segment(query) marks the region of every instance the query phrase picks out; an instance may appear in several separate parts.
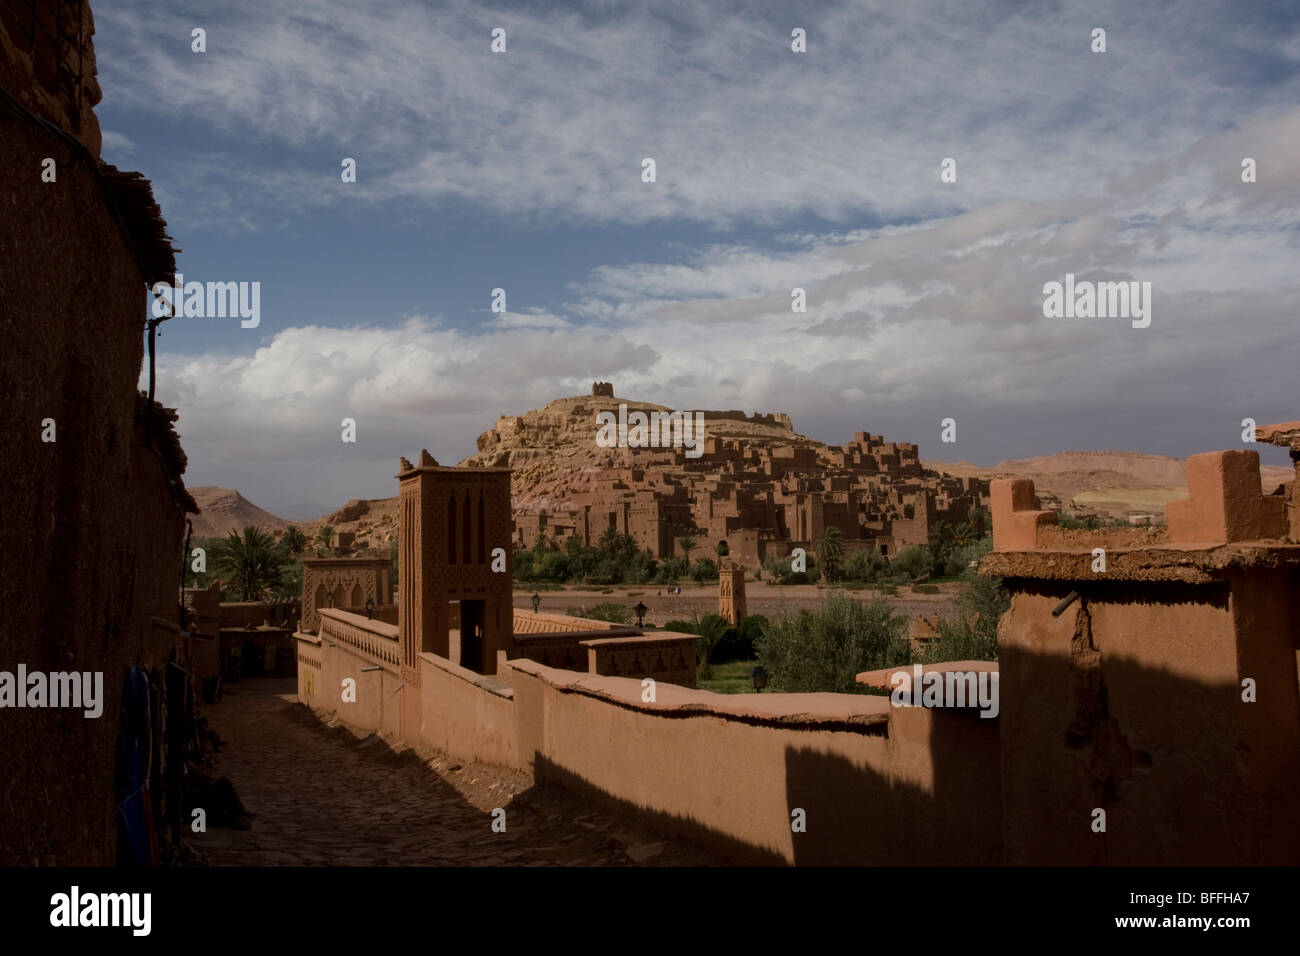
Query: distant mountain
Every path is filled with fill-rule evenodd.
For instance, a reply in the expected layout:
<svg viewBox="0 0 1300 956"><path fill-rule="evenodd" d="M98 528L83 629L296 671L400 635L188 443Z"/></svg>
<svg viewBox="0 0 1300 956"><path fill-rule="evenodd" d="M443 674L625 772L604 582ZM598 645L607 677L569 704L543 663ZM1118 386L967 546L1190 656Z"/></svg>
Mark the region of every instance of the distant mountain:
<svg viewBox="0 0 1300 956"><path fill-rule="evenodd" d="M194 537L222 537L232 530L240 531L247 526L255 526L274 531L287 527L290 522L258 507L243 497L238 490L209 486L188 487L199 506L200 513L192 518Z"/></svg>
<svg viewBox="0 0 1300 956"><path fill-rule="evenodd" d="M1038 496L1059 503L1066 511L1120 516L1130 512L1162 513L1167 502L1187 497L1185 459L1126 451L1068 451L1045 456L1001 462L989 469L968 463L923 462L925 467L957 476L982 477L988 479L1006 477L1028 477L1033 479ZM1261 465L1261 489L1270 494L1281 484L1296 477L1292 469L1284 466Z"/></svg>

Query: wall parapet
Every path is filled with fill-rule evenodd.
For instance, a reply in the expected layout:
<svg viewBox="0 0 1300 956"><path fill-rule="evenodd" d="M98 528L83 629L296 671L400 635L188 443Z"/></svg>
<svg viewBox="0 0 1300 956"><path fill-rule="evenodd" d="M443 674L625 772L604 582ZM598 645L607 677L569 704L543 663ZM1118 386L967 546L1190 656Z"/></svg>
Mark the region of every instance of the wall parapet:
<svg viewBox="0 0 1300 956"><path fill-rule="evenodd" d="M587 632L605 630L631 630L628 626L600 620L547 612L533 612L514 607L512 630L516 636L528 634Z"/></svg>
<svg viewBox="0 0 1300 956"><path fill-rule="evenodd" d="M395 670L400 664L400 645L396 626L337 609L326 608L319 611L320 621L320 634L322 638L345 644L378 662L390 665Z"/></svg>
<svg viewBox="0 0 1300 956"><path fill-rule="evenodd" d="M851 730L871 734L885 734L893 709L888 698L868 695L824 693L794 694L723 694L666 683L658 684L654 702L643 701L643 688L639 679L587 674L553 668L526 659L508 661L506 667L536 677L556 690L600 699L613 704L659 716L678 717L717 717L746 723L790 728Z"/></svg>
<svg viewBox="0 0 1300 956"><path fill-rule="evenodd" d="M648 676L658 681L694 687L696 680L698 635L675 632L656 632L645 635L591 639L579 641L588 651L588 673L603 676L631 677L639 681Z"/></svg>

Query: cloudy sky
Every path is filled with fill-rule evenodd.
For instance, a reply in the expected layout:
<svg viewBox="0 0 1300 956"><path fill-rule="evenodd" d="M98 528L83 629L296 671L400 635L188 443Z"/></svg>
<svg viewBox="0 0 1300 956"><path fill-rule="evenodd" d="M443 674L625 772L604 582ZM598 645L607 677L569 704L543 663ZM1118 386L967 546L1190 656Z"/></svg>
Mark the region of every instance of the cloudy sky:
<svg viewBox="0 0 1300 956"><path fill-rule="evenodd" d="M151 176L188 280L261 282L261 326L244 330L237 319L181 318L162 327L157 394L179 412L191 483L236 487L257 504L292 517L312 516L349 498L393 495L396 458L427 448L444 464L460 461L499 414L517 414L612 379L617 394L678 407L789 411L801 432L836 443L863 429L919 443L924 458L982 463L1070 449L1126 449L1178 455L1239 446L1242 418L1266 422L1299 418L1300 12L1294 3L802 3L783 13L762 2L615 4L306 0L292 4L135 1L95 7L105 160ZM1152 321L1044 318L1043 284L1064 277L1151 282ZM357 444L340 442L341 418L357 419ZM957 419L957 443L939 443L945 417ZM356 159L357 183L341 182L342 158ZM806 289L807 312L791 312L792 288ZM943 158L956 160L957 182L940 181ZM507 313L489 310L496 287L506 289ZM791 51L793 28L806 30L807 52ZM206 30L206 53L191 52L193 29ZM1241 182L1245 157L1256 160L1257 182ZM655 159L657 182L642 182L643 158ZM506 53L489 49L496 28L505 29ZM1091 51L1096 27L1105 28L1106 52Z"/></svg>

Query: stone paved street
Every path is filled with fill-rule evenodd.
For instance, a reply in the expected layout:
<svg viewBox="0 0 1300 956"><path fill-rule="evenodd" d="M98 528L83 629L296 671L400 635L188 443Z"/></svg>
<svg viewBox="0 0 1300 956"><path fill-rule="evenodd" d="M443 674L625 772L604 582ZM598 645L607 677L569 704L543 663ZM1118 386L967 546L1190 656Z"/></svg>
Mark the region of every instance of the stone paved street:
<svg viewBox="0 0 1300 956"><path fill-rule="evenodd" d="M668 839L587 804L559 787L531 787L523 776L501 768L460 764L437 754L396 753L376 736L359 739L345 727L329 727L296 701L294 679L250 679L229 686L222 702L204 708L204 716L226 744L217 757L217 771L229 777L248 812L255 815L250 831L213 828L188 840L198 861L216 865L453 865L457 866L632 865L658 866L717 865L724 862L689 841ZM491 832L491 809L506 808L506 833Z"/></svg>

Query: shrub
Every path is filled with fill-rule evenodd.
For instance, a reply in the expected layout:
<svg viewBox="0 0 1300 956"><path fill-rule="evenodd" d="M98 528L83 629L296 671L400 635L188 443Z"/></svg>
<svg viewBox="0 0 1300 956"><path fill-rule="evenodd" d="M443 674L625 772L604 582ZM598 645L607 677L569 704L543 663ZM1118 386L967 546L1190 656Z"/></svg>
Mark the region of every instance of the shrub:
<svg viewBox="0 0 1300 956"><path fill-rule="evenodd" d="M932 568L931 556L927 548L915 547L908 547L895 556L890 565L890 569L895 577L904 576L906 580L914 580L919 577L930 572Z"/></svg>
<svg viewBox="0 0 1300 956"><path fill-rule="evenodd" d="M933 594L941 593L937 585L930 584L913 584L911 590L916 593Z"/></svg>
<svg viewBox="0 0 1300 956"><path fill-rule="evenodd" d="M991 536L976 540L966 547L953 550L945 560L942 570L943 574L947 576L965 575L970 568L971 562L976 562L991 550L992 544Z"/></svg>
<svg viewBox="0 0 1300 956"><path fill-rule="evenodd" d="M875 581L888 567L888 560L883 555L876 551L865 549L859 549L851 552L844 561L844 577L849 581L869 583Z"/></svg>
<svg viewBox="0 0 1300 956"><path fill-rule="evenodd" d="M674 556L665 559L661 562L654 576L654 583L659 584L674 584L687 574L687 566L685 560L679 557Z"/></svg>
<svg viewBox="0 0 1300 956"><path fill-rule="evenodd" d="M619 624L627 624L631 622L632 616L630 609L616 602L606 602L593 606L584 614L578 614L590 619Z"/></svg>
<svg viewBox="0 0 1300 956"><path fill-rule="evenodd" d="M773 682L785 692L857 692L856 674L863 671L909 663L910 658L905 619L879 599L864 603L837 592L831 592L816 611L801 610L797 615L784 615L771 623L756 643L760 662L771 673Z"/></svg>
<svg viewBox="0 0 1300 956"><path fill-rule="evenodd" d="M708 580L716 580L719 575L717 564L712 560L708 558L700 558L692 565L689 573L691 578L697 582L702 583Z"/></svg>
<svg viewBox="0 0 1300 956"><path fill-rule="evenodd" d="M737 660L752 660L756 655L755 646L757 640L770 625L768 619L762 615L752 615L743 619L739 627L733 627L728 630L713 651L711 658L713 662L720 663Z"/></svg>
<svg viewBox="0 0 1300 956"><path fill-rule="evenodd" d="M1001 579L967 575L971 587L958 595L951 612L941 616L938 625L939 638L928 647L924 659L933 662L960 660L997 660L997 629L1000 618L1010 606L1010 595L1003 589Z"/></svg>
<svg viewBox="0 0 1300 956"><path fill-rule="evenodd" d="M820 571L813 558L809 557L807 561L807 570L803 572L795 572L791 571L792 559L788 556L783 558L769 557L763 563L762 568L779 584L786 585L815 583L820 577Z"/></svg>

